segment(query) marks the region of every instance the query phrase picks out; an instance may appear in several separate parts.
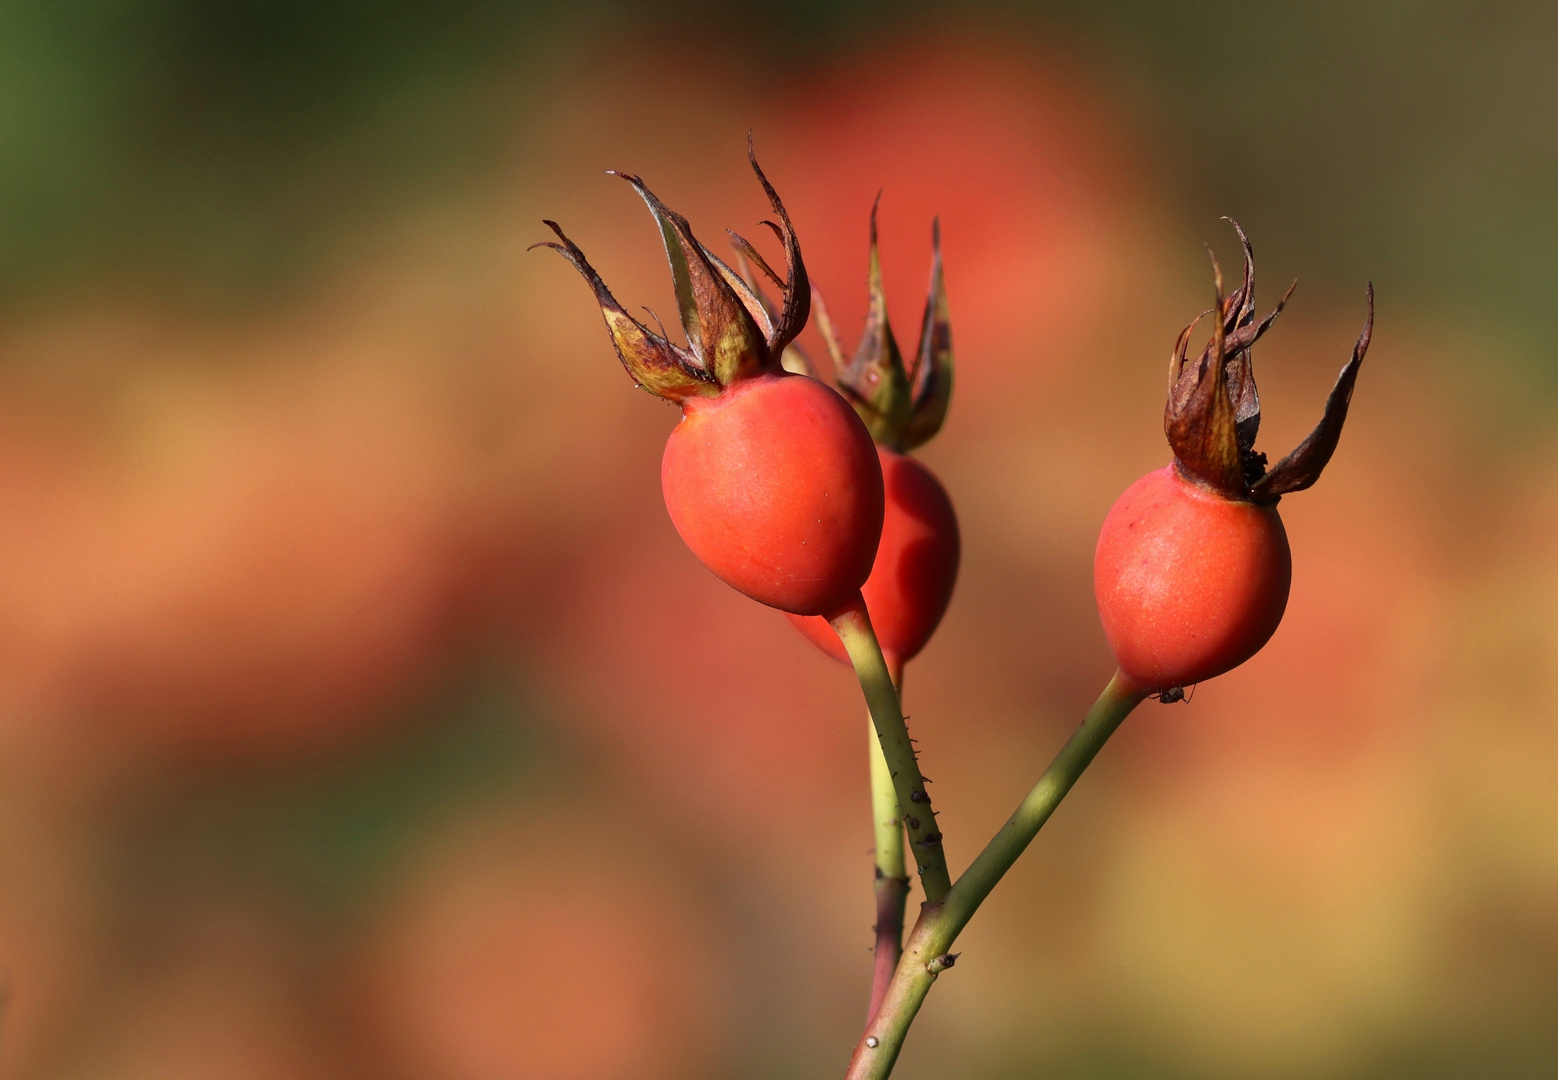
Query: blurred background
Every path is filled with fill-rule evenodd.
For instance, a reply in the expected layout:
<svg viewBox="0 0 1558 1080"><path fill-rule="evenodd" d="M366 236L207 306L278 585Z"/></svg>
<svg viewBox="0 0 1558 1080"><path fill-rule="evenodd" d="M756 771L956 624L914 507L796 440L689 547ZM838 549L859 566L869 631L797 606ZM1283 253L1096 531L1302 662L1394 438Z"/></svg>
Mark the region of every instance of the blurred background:
<svg viewBox="0 0 1558 1080"><path fill-rule="evenodd" d="M1031 784L1111 672L1089 585L1095 531L1119 491L1167 458L1160 425L1165 352L1211 295L1204 240L1234 265L1233 214L1253 237L1265 305L1298 276L1296 298L1258 352L1268 452L1283 453L1309 429L1362 323L1365 281L1378 287L1378 327L1340 452L1317 488L1282 502L1296 567L1287 620L1263 654L1178 707L1143 706L978 917L912 1033L899 1076L1173 1079L1550 1077L1558 1073L1558 67L1558 8L1533 2L1092 3L445 3L343 0L9 0L0 10L0 944L5 996L0 1074L16 1080L636 1080L839 1076L865 1015L872 916L863 708L851 675L703 570L679 544L659 500L658 453L676 413L630 387L578 276L535 243L559 219L628 305L674 306L654 225L610 167L638 172L709 239L768 213L743 157L747 129L795 221L812 275L851 342L863 319L866 213L880 187L886 285L901 339L912 339L923 299L932 215L941 215L960 381L947 430L922 453L958 503L966 551L958 594L936 641L908 670L906 702L959 870Z"/></svg>

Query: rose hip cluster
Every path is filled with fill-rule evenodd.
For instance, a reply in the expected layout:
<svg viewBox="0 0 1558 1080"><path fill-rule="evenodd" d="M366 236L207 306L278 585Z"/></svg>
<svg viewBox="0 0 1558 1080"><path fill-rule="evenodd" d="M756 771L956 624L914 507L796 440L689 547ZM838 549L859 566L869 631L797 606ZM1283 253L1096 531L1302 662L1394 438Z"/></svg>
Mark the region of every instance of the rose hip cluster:
<svg viewBox="0 0 1558 1080"><path fill-rule="evenodd" d="M627 314L576 246L549 220L559 242L545 244L567 257L593 288L618 355L637 385L682 407L662 458L662 490L672 522L692 552L721 579L755 600L780 610L827 655L854 665L870 708L874 734L872 786L877 829L877 975L867 1024L847 1075L886 1078L929 985L956 960L948 947L1125 716L1147 696L1167 702L1253 656L1274 633L1287 606L1292 558L1276 505L1282 496L1314 485L1335 450L1373 327L1373 290L1368 291L1368 320L1313 432L1273 466L1254 448L1261 417L1250 352L1287 303L1256 320L1252 250L1236 223L1244 257L1242 284L1226 297L1217 263L1210 339L1193 362L1187 352L1199 318L1181 333L1171 355L1164 427L1174 460L1131 485L1105 517L1093 571L1099 613L1118 670L1093 709L1018 809L954 885L948 874L942 839L902 716L897 690L904 664L924 649L951 600L961 553L956 514L942 483L908 453L938 433L948 413L953 363L938 222L933 228L931 279L918 348L906 364L888 320L877 246L877 207L870 212L869 312L859 346L848 360L807 274L790 217L748 147L749 159L777 220L765 221L784 249L783 275L735 232L733 266L697 241L687 220L661 203L636 176L620 174L649 205L665 244L686 346ZM819 381L807 355L793 343L815 307L838 387ZM925 897L918 922L903 942L905 833Z"/></svg>

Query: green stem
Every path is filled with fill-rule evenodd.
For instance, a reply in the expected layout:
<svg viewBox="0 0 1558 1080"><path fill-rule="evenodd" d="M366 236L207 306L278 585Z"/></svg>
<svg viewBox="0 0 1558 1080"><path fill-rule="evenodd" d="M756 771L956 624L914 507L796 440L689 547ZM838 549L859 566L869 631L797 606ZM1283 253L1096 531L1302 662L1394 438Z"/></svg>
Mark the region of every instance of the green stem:
<svg viewBox="0 0 1558 1080"><path fill-rule="evenodd" d="M874 972L868 1019L874 1016L886 994L901 955L904 918L910 883L906 869L903 825L892 777L872 724L868 739L869 749L871 796L874 833L876 922L875 927ZM889 672L901 696L902 666L888 657Z"/></svg>
<svg viewBox="0 0 1558 1080"><path fill-rule="evenodd" d="M1082 723L1005 825L989 843L939 905L927 904L907 943L887 996L857 1045L845 1080L883 1080L890 1075L909 1027L936 977L957 959L948 951L988 894L1020 856L1104 744L1144 696L1116 673Z"/></svg>
<svg viewBox="0 0 1558 1080"><path fill-rule="evenodd" d="M951 885L942 844L931 804L903 718L896 689L871 624L864 601L858 593L849 604L829 618L853 664L868 705L881 749L890 773L927 902L936 905L946 896Z"/></svg>

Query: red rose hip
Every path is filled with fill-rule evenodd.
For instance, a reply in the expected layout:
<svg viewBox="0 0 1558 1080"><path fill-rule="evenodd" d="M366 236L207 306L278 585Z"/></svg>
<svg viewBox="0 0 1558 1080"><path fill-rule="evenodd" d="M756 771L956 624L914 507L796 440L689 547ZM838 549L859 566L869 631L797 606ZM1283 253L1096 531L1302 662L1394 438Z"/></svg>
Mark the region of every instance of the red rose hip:
<svg viewBox="0 0 1558 1080"><path fill-rule="evenodd" d="M639 387L681 406L684 416L669 437L662 462L662 486L668 513L690 550L722 580L764 604L802 615L834 615L855 600L871 569L883 520L883 481L870 435L849 404L832 389L812 378L786 372L781 359L810 316L810 287L794 231L779 197L758 166L749 142L748 157L778 220L768 223L784 244L786 276L779 277L748 242L733 233L741 266L755 265L783 290L783 299L776 311L751 281L709 251L694 236L686 219L661 203L637 177L624 175L653 213L665 244L687 346L676 345L625 311L581 252L554 222L546 222L561 242L544 244L565 256L591 285L620 359Z"/></svg>
<svg viewBox="0 0 1558 1080"><path fill-rule="evenodd" d="M676 529L693 553L721 579L761 603L801 615L831 615L854 596L870 574L883 524L883 479L869 435L844 398L816 379L780 373L740 382L719 397L693 400L667 442L662 463L662 482L666 505Z"/></svg>
<svg viewBox="0 0 1558 1080"><path fill-rule="evenodd" d="M1104 522L1095 556L1095 593L1105 633L1122 674L1136 686L1151 692L1192 685L1235 667L1258 651L1276 630L1285 609L1291 577L1291 558L1286 534L1275 506L1226 499L1182 478L1171 465L1145 475L1120 497Z"/></svg>
<svg viewBox="0 0 1558 1080"><path fill-rule="evenodd" d="M1291 553L1276 506L1282 495L1307 488L1316 481L1335 450L1373 327L1373 291L1368 289L1368 318L1350 359L1329 396L1322 420L1296 449L1267 470L1266 456L1253 450L1261 416L1250 349L1283 309L1287 295L1265 319L1255 322L1253 262L1249 241L1235 223L1245 254L1243 283L1225 300L1218 269L1213 339L1194 363L1185 354L1195 323L1182 332L1172 353L1165 430L1176 460L1138 480L1120 497L1104 521L1095 554L1094 581L1099 614L1121 675L1134 691L1169 701L1181 699L1184 688L1228 671L1253 656L1272 637L1284 613L1291 580Z"/></svg>
<svg viewBox="0 0 1558 1080"><path fill-rule="evenodd" d="M931 471L917 460L878 445L886 498L881 539L870 574L861 590L878 639L890 668L899 668L925 648L944 614L952 596L960 560L960 538L955 513L947 493ZM790 616L792 623L818 648L843 664L850 661L836 633L825 618Z"/></svg>

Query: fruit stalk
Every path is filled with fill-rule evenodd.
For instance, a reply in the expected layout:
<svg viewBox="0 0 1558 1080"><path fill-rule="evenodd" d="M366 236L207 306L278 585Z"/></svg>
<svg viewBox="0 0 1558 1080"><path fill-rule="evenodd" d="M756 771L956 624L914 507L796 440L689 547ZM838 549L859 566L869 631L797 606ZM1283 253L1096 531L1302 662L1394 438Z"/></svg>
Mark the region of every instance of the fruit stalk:
<svg viewBox="0 0 1558 1080"><path fill-rule="evenodd" d="M828 618L853 664L869 708L878 741L891 779L927 903L938 904L946 896L951 885L940 834L902 713L898 694L872 625L863 599L857 591L853 599Z"/></svg>
<svg viewBox="0 0 1558 1080"><path fill-rule="evenodd" d="M868 1013L868 1022L876 1013L886 994L901 955L904 918L910 883L907 875L902 817L892 777L872 723L870 727L868 745L874 837L876 914L873 982ZM888 667L901 701L903 667L889 658Z"/></svg>
<svg viewBox="0 0 1558 1080"><path fill-rule="evenodd" d="M927 904L910 936L885 999L857 1045L845 1080L884 1080L890 1075L908 1030L933 982L957 959L949 950L988 894L1020 856L1111 735L1145 696L1117 672L1072 737L1057 755L1023 802L939 904Z"/></svg>

